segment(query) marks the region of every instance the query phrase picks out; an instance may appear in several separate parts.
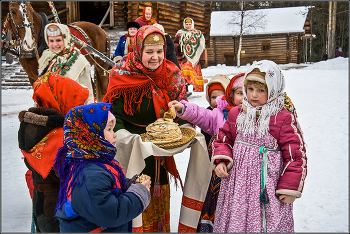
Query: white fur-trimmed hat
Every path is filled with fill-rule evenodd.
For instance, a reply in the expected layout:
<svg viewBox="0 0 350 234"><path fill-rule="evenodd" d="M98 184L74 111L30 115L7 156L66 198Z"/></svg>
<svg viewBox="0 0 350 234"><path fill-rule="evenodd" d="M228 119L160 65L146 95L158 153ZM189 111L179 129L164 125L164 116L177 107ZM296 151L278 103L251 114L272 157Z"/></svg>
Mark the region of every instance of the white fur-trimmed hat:
<svg viewBox="0 0 350 234"><path fill-rule="evenodd" d="M254 68L250 73L248 73L245 79L245 80L256 81L261 83L266 84L265 77L266 73L265 72L261 72L258 68Z"/></svg>

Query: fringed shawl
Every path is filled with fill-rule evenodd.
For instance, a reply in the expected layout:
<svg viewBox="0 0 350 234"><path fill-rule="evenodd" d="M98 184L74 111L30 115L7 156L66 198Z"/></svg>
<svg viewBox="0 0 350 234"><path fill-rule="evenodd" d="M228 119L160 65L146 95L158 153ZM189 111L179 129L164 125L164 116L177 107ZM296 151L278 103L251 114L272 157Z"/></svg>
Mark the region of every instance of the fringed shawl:
<svg viewBox="0 0 350 234"><path fill-rule="evenodd" d="M119 64L116 64L112 70L109 79L109 83L106 94L104 97L103 102L113 103L115 98L124 97L124 110L126 114L133 115L135 111L139 111L143 96L152 97L154 102L159 93L169 100L180 100L186 98L186 91L183 77L179 69L171 62L165 59L158 69L154 70L150 70L141 63L144 40L149 34L155 33L159 33L164 36L164 41L166 41L164 34L156 27L152 26L144 26L137 31L134 40L134 51L128 54L126 60ZM168 108L166 102L162 108L166 111ZM165 44L164 46L164 55L165 53ZM136 104L136 109L134 108L134 104Z"/></svg>
<svg viewBox="0 0 350 234"><path fill-rule="evenodd" d="M61 183L56 210L60 209L66 201L74 187L82 185L84 179L83 172L84 167L91 164L95 164L101 167L113 175L115 185L112 190L113 194L117 195L126 191L126 183L125 174L122 168L118 162L113 159L118 149L105 139L103 134L108 118L108 111L111 111L112 105L109 103L92 103L92 104L74 107L68 112L65 119L63 147L61 147L56 156L57 170ZM81 175L82 180L80 183L74 179Z"/></svg>

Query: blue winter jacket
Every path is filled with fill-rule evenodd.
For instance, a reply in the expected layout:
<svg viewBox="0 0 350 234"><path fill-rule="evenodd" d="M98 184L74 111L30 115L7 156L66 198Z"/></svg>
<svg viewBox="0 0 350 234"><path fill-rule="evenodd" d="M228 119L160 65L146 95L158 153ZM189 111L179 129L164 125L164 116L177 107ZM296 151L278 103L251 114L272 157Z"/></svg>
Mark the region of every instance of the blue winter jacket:
<svg viewBox="0 0 350 234"><path fill-rule="evenodd" d="M75 186L72 191L71 202L67 201L60 210L57 210L56 215L60 223L60 232L89 232L94 230L100 228L102 232L132 232L131 220L135 218L146 209L150 201L150 194L146 187L140 183L132 184L130 186L124 194L114 195L111 190L113 187L113 178L111 174L96 164L90 164L83 169L84 181L83 186ZM75 180L81 181L81 174Z"/></svg>
<svg viewBox="0 0 350 234"><path fill-rule="evenodd" d="M124 55L125 50L126 38L124 34L123 36L121 36L116 49L114 55L114 57L119 56L123 57Z"/></svg>

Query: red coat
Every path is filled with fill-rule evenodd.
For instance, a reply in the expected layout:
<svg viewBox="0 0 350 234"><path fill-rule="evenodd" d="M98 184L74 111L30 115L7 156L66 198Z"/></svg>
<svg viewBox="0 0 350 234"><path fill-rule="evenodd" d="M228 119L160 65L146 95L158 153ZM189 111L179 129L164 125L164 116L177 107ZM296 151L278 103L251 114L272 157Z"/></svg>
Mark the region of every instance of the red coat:
<svg viewBox="0 0 350 234"><path fill-rule="evenodd" d="M294 115L287 110L283 109L278 114L271 116L269 126L269 132L276 140L279 147L282 152L284 168L276 189L276 194L284 194L293 195L300 198L303 188L304 182L307 172L307 162L305 144L301 133L297 126L297 123ZM242 108L241 105L234 108L229 112L227 120L222 128L219 129L218 139L214 143L214 150L212 160L212 164L217 164L218 160L223 160L226 162L228 170L232 168L233 162L232 150L236 135L236 119Z"/></svg>

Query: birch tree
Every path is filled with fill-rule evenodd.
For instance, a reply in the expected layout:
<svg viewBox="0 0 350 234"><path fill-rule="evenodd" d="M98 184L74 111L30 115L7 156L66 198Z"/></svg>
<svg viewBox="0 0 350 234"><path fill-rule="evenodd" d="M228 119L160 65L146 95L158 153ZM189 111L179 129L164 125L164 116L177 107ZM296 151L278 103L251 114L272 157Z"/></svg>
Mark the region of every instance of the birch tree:
<svg viewBox="0 0 350 234"><path fill-rule="evenodd" d="M249 33L253 33L259 29L260 30L264 30L265 28L267 18L265 14L260 10L249 10L248 7L248 2L242 1L240 3L240 10L238 11L233 11L232 13L232 17L228 23L231 27L234 34L239 34L239 45L237 53L237 67L240 67L240 63L241 51L242 47L243 35Z"/></svg>

